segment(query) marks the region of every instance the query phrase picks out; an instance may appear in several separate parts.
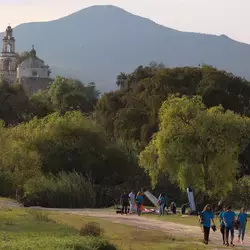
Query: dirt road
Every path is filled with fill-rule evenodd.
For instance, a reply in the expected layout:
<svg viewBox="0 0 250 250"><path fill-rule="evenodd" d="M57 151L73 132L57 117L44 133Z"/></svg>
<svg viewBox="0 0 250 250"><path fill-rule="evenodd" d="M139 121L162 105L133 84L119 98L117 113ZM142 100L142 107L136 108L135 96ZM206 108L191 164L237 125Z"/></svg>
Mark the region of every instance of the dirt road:
<svg viewBox="0 0 250 250"><path fill-rule="evenodd" d="M139 217L136 215L128 215L128 216L117 214L113 211L109 210L91 209L48 209L40 207L32 207L33 209L37 209L62 212L69 214L75 214L79 215L96 217L108 220L114 223L124 224L139 228L150 230L156 230L168 233L168 234L190 238L202 239L202 235L201 230L198 226L189 226L165 221L158 220L153 218L149 218L144 216L143 215ZM14 208L21 207L21 205L8 199L0 199L0 209L9 208ZM221 245L221 236L219 230L215 232L211 232L211 244L217 245ZM250 249L250 238L247 233L244 245L238 244L240 243L235 243L235 249ZM238 231L235 231L236 239ZM166 215L166 217L172 215Z"/></svg>
<svg viewBox="0 0 250 250"><path fill-rule="evenodd" d="M88 216L96 217L108 220L114 222L112 223L117 223L129 225L136 227L145 229L150 230L158 230L167 233L171 235L182 236L193 238L202 239L202 235L200 227L196 226L189 226L155 219L142 216L138 217L137 215L128 215L128 216L117 214L113 211L109 211L93 209L76 210L62 209L58 209L55 211L65 212L65 213L81 215ZM221 235L218 229L216 232L211 232L211 244L222 245ZM242 245L239 243L235 242L235 249L250 249L250 240L247 234L244 245ZM236 239L238 231L235 231Z"/></svg>

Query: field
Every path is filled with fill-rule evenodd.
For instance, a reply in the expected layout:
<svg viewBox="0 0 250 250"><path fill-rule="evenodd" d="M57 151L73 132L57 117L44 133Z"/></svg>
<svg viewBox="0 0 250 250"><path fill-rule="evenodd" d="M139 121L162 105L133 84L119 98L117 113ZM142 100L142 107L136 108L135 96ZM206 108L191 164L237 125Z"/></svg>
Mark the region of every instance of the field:
<svg viewBox="0 0 250 250"><path fill-rule="evenodd" d="M67 225L62 225L55 222L47 216L47 214L40 212L24 210L17 210L5 209L0 212L0 218L1 222L0 227L0 235L1 239L0 244L0 249L20 250L37 249L46 249L50 250L55 249L79 249L88 250L93 249L114 250L117 249L103 239L94 239L90 237L81 237L78 231L72 227L68 227Z"/></svg>
<svg viewBox="0 0 250 250"><path fill-rule="evenodd" d="M197 250L202 249L208 249L200 243L190 238L188 242L185 239L177 238L159 231L147 230L115 223L102 219L70 214L65 214L61 212L46 212L27 209L2 209L0 212L0 218L1 222L0 229L0 249L20 250L39 249L44 249L48 250L57 249L94 250L133 250L138 249L143 250L150 249L154 250L179 249ZM100 237L81 236L79 232L88 222L97 222L104 231L104 235Z"/></svg>

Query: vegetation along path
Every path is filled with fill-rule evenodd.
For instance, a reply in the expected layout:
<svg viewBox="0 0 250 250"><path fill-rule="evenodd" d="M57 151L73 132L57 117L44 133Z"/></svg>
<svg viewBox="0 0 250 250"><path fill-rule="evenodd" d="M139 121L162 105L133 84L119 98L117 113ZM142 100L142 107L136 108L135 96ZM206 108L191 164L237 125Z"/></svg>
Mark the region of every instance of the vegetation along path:
<svg viewBox="0 0 250 250"><path fill-rule="evenodd" d="M179 236L193 238L198 238L202 239L203 235L202 235L200 227L196 226L185 225L171 222L168 222L167 219L163 221L152 218L150 218L143 216L139 217L136 215L128 215L128 216L117 214L113 211L108 210L86 209L82 210L72 209L55 209L58 211L67 213L71 214L89 216L96 217L112 221L113 223L117 223L124 224L132 226L149 230L156 230L164 232L174 236ZM221 239L221 235L218 229L215 233L211 232L211 244L218 245L222 245ZM245 240L244 245L240 245L240 243L235 243L237 249L250 249L250 240L248 234ZM235 231L236 240L238 231ZM50 210L56 210L54 209L47 209Z"/></svg>

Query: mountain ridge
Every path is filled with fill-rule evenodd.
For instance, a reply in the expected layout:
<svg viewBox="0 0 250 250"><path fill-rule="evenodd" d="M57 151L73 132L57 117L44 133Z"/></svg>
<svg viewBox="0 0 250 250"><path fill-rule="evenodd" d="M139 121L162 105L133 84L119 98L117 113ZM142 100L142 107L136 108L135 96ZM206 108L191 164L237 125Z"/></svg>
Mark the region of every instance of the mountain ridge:
<svg viewBox="0 0 250 250"><path fill-rule="evenodd" d="M18 25L14 29L14 35L16 39L17 52L29 50L34 43L38 56L45 60L45 62L56 67L57 74L66 75L70 75L73 71L77 72L78 78L84 82L89 81L94 81L100 86L102 91L109 91L116 89L115 82L116 75L122 72L129 72L139 65L146 65L153 61L164 63L167 67L190 66L197 66L202 63L209 64L221 69L228 71L245 78L250 79L250 75L247 65L250 65L250 45L235 40L225 35L214 35L191 32L181 31L166 27L147 18L138 16L112 5L97 5L80 10L67 16L50 21L42 22L31 22ZM65 74L68 68L69 73Z"/></svg>

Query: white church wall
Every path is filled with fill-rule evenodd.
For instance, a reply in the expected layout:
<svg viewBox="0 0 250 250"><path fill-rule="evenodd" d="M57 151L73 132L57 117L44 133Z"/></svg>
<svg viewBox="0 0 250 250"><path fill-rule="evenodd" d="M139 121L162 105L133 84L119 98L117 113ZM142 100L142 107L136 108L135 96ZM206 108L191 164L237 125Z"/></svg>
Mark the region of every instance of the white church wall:
<svg viewBox="0 0 250 250"><path fill-rule="evenodd" d="M28 68L18 67L17 72L17 76L19 79L23 77L34 77L45 78L49 78L48 73L48 68Z"/></svg>

